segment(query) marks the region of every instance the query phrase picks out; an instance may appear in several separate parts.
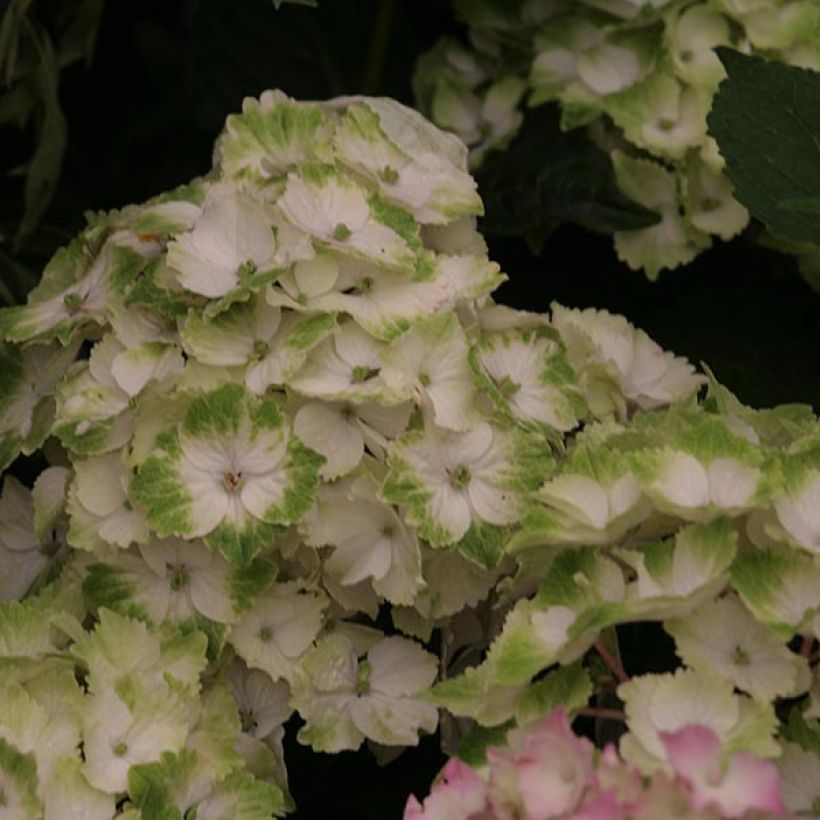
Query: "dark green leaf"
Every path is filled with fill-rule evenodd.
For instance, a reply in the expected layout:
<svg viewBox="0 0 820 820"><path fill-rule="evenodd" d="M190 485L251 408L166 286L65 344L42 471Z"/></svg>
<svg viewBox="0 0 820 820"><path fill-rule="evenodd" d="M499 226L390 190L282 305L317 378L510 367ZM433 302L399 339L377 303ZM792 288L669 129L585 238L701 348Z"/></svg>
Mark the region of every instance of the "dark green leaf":
<svg viewBox="0 0 820 820"><path fill-rule="evenodd" d="M734 186L737 199L775 234L789 240L820 243L820 221L817 204L820 199L820 73L746 55L721 47L717 52L729 76L720 86L708 118L710 133L714 136L727 163L727 173Z"/></svg>
<svg viewBox="0 0 820 820"><path fill-rule="evenodd" d="M617 189L610 157L581 131L561 132L557 107L541 106L527 112L521 131L507 150L490 156L477 175L486 213L482 228L489 234L526 236L531 245L541 239L558 223L573 222L593 230L605 232L643 228L657 223L658 215L629 199Z"/></svg>
<svg viewBox="0 0 820 820"><path fill-rule="evenodd" d="M287 3L306 6L313 8L317 8L318 4L317 0L273 0L274 7L278 10L283 5Z"/></svg>
<svg viewBox="0 0 820 820"><path fill-rule="evenodd" d="M85 60L86 64L90 63L93 53L95 43L106 0L77 0L75 9L73 9L66 29L59 41L58 53L60 66L64 66L79 60Z"/></svg>
<svg viewBox="0 0 820 820"><path fill-rule="evenodd" d="M820 217L820 196L813 196L794 199L787 199L779 203L779 208L795 214L805 214L816 218Z"/></svg>
<svg viewBox="0 0 820 820"><path fill-rule="evenodd" d="M35 75L42 107L42 113L38 131L38 142L28 170L24 191L25 210L17 234L17 241L20 245L37 223L52 198L58 178L66 143L66 122L58 100L59 71L52 46L47 34L44 30L39 37L38 48L41 59Z"/></svg>
<svg viewBox="0 0 820 820"><path fill-rule="evenodd" d="M507 732L512 727L509 722L500 726L490 727L484 727L480 725L473 726L462 739L457 750L457 756L471 766L480 766L485 763L487 749L492 746L505 746Z"/></svg>

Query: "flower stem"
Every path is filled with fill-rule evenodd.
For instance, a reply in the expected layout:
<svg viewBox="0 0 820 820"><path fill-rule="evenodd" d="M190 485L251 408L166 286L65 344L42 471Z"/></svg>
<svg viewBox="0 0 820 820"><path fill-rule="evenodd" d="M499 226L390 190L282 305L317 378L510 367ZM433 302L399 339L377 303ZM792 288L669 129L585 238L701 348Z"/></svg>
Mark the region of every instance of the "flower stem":
<svg viewBox="0 0 820 820"><path fill-rule="evenodd" d="M613 656L600 639L595 642L594 646L608 667L619 682L624 683L630 680L619 659Z"/></svg>
<svg viewBox="0 0 820 820"><path fill-rule="evenodd" d="M597 707L585 707L579 710L578 714L582 716L600 719L625 722L626 716L624 711L616 709Z"/></svg>

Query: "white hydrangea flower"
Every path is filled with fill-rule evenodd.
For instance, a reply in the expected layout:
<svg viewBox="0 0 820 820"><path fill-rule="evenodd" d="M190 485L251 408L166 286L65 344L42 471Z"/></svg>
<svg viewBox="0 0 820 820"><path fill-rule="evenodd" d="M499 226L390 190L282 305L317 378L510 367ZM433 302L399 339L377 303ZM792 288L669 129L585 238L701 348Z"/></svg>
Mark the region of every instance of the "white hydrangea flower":
<svg viewBox="0 0 820 820"><path fill-rule="evenodd" d="M312 645L322 627L327 600L323 595L310 592L301 592L291 585L275 585L265 596L260 597L252 609L246 613L232 629L230 640L239 655L249 667L263 670L274 680L284 679L289 680L301 665L297 663Z"/></svg>
<svg viewBox="0 0 820 820"><path fill-rule="evenodd" d="M464 332L454 314L440 314L428 319L419 321L406 333L393 342L383 355L382 379L401 398L412 398L424 407L428 402L432 409L432 417L439 427L465 431L479 419L475 405L474 378L468 362L468 346Z"/></svg>
<svg viewBox="0 0 820 820"><path fill-rule="evenodd" d="M772 736L777 721L770 703L761 703L733 693L732 681L711 674L689 669L681 669L672 674L640 676L618 686L618 695L624 700L629 732L620 740L620 749L624 758L647 775L661 768L669 770L666 749L660 736L661 732L673 732L692 724L703 726L713 731L721 741L724 752L741 749L763 756L776 756L778 747Z"/></svg>
<svg viewBox="0 0 820 820"><path fill-rule="evenodd" d="M92 551L110 546L126 548L133 543L145 543L149 538L149 529L143 513L133 507L127 491L133 474L123 462L121 452L112 452L105 455L74 461L75 478L69 489L68 511L70 516L69 540L73 547Z"/></svg>
<svg viewBox="0 0 820 820"><path fill-rule="evenodd" d="M385 404L396 404L402 399L385 382L381 373L381 352L386 345L364 331L354 322L349 321L338 326L334 334L315 348L299 372L288 380L289 387L306 396L330 400L361 402L373 401Z"/></svg>
<svg viewBox="0 0 820 820"><path fill-rule="evenodd" d="M0 601L10 601L22 598L40 574L51 564L54 557L61 547L61 543L46 534L41 538L35 533L34 506L30 492L11 475L6 475L3 480L2 491L0 495Z"/></svg>
<svg viewBox="0 0 820 820"><path fill-rule="evenodd" d="M376 402L355 403L349 402L325 402L311 401L300 407L294 418L294 432L308 447L324 457L325 461L318 474L325 480L333 480L354 470L361 461L366 447L374 455L381 457L393 439L397 438L407 427L413 408L412 402L407 402L392 406L384 406Z"/></svg>
<svg viewBox="0 0 820 820"><path fill-rule="evenodd" d="M204 537L207 543L234 561L247 564L258 550L272 542L273 523L289 523L297 520L310 504L321 457L304 447L288 430L287 423L273 399L256 399L241 386L229 384L197 397L189 406L183 423L164 434L160 450L141 465L133 484L136 499L146 508L148 523L161 535L177 535L187 538Z"/></svg>
<svg viewBox="0 0 820 820"><path fill-rule="evenodd" d="M314 546L333 545L333 552L325 564L325 572L344 586L354 585L371 578L374 591L394 604L410 605L424 583L421 573L421 554L415 533L402 520L392 507L376 500L378 484L367 476L357 476L347 481L329 488L318 497L315 510L306 518L307 541Z"/></svg>
<svg viewBox="0 0 820 820"><path fill-rule="evenodd" d="M781 786L784 802L788 810L796 816L809 816L816 812L820 795L820 757L817 753L804 749L794 742L782 742L782 753L776 762L779 770Z"/></svg>
<svg viewBox="0 0 820 820"><path fill-rule="evenodd" d="M700 607L684 619L665 622L665 628L675 639L678 654L687 665L695 669L714 672L731 680L735 686L760 701L771 701L778 697L793 697L805 691L809 683L807 660L790 651L778 635L757 622L737 598L729 596Z"/></svg>
<svg viewBox="0 0 820 820"><path fill-rule="evenodd" d="M596 414L606 413L611 407L624 414L627 403L643 409L658 408L684 399L696 391L704 382L687 360L666 352L642 331L634 327L623 317L601 310L570 310L554 302L551 306L553 323L565 344L569 361L578 374L591 408Z"/></svg>
<svg viewBox="0 0 820 820"><path fill-rule="evenodd" d="M256 272L271 267L277 244L272 230L273 218L258 202L228 185L216 185L207 192L202 211L190 232L178 236L168 246L168 264L176 273L179 283L188 290L212 298L222 297L240 285L243 279Z"/></svg>
<svg viewBox="0 0 820 820"><path fill-rule="evenodd" d="M533 488L546 465L538 459L536 443L515 432L508 432L481 422L468 432L460 433L433 429L414 430L397 439L390 448L388 458L390 470L382 490L385 500L407 506L406 519L419 528L419 534L434 546L443 546L461 541L473 526L484 524L501 526L514 523L520 514L523 499L521 490L528 484Z"/></svg>
<svg viewBox="0 0 820 820"><path fill-rule="evenodd" d="M294 710L290 705L290 688L284 680L275 681L265 672L255 669L248 669L240 662L234 662L228 670L228 680L241 717L243 730L259 740L265 740L287 721Z"/></svg>
<svg viewBox="0 0 820 820"><path fill-rule="evenodd" d="M53 420L54 407L51 398L66 369L76 356L78 343L62 346L57 343L29 345L22 349L0 344L0 368L4 374L0 386L0 469L4 469L22 452L29 454L43 444Z"/></svg>
<svg viewBox="0 0 820 820"><path fill-rule="evenodd" d="M131 552L118 552L107 558L104 565L94 568L86 582L87 594L92 598L98 595L103 599L114 588L121 592L124 599L140 608L153 622L182 621L198 615L219 623L231 623L237 620L242 599L233 588L234 575L231 565L220 555L211 550L201 541L187 541L172 537L139 545L138 554Z"/></svg>
<svg viewBox="0 0 820 820"><path fill-rule="evenodd" d="M341 635L332 635L322 640L303 662L298 678L294 682L293 703L307 723L299 732L300 741L308 743L317 751L333 752L358 748L365 737L385 745L417 745L419 731L434 732L438 721L437 708L417 697L432 684L437 672L436 659L414 642L400 637L387 637L375 644L367 653L366 658L359 660L351 639Z"/></svg>
<svg viewBox="0 0 820 820"><path fill-rule="evenodd" d="M189 712L184 701L168 692L153 693L143 691L139 700L129 708L112 688L104 688L87 696L83 712L83 731L85 760L83 771L89 783L103 792L118 793L126 790L129 769L134 765L158 760L163 752L178 752L184 744L189 730Z"/></svg>
<svg viewBox="0 0 820 820"><path fill-rule="evenodd" d="M799 486L793 486L773 500L773 504L778 523L789 541L813 553L820 553L820 470L807 472Z"/></svg>

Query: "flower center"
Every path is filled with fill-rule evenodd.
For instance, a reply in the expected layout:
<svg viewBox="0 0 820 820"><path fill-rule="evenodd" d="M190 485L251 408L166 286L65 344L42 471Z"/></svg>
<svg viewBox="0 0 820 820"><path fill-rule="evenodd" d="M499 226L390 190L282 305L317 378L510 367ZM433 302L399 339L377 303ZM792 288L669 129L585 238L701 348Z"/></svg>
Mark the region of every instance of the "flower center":
<svg viewBox="0 0 820 820"><path fill-rule="evenodd" d="M418 376L419 383L424 387L428 387L431 383L431 379L430 375L426 372L420 372Z"/></svg>
<svg viewBox="0 0 820 820"><path fill-rule="evenodd" d="M261 359L266 355L269 349L269 343L263 340L259 339L254 342L253 349L253 353L256 358Z"/></svg>
<svg viewBox="0 0 820 820"><path fill-rule="evenodd" d="M349 238L351 234L351 230L346 224L342 223L338 223L333 230L332 234L335 239L339 241L344 241Z"/></svg>
<svg viewBox="0 0 820 820"><path fill-rule="evenodd" d="M355 383L361 383L375 377L380 373L379 368L373 368L366 365L361 365L353 367L351 380Z"/></svg>
<svg viewBox="0 0 820 820"><path fill-rule="evenodd" d="M253 712L249 710L246 711L240 710L240 715L241 725L243 732L250 733L256 730L258 726L258 722L255 718Z"/></svg>
<svg viewBox="0 0 820 820"><path fill-rule="evenodd" d="M381 180L388 184L395 184L399 179L399 174L397 170L387 164L379 173L379 176Z"/></svg>
<svg viewBox="0 0 820 820"><path fill-rule="evenodd" d="M189 580L189 576L184 566L174 566L168 565L168 569L172 571L170 586L173 591L177 592L186 586Z"/></svg>
<svg viewBox="0 0 820 820"><path fill-rule="evenodd" d="M80 293L72 293L66 294L62 301L69 314L74 314L78 312L84 300Z"/></svg>
<svg viewBox="0 0 820 820"><path fill-rule="evenodd" d="M366 660L364 660L359 663L357 670L356 693L360 695L367 694L370 690L370 680L372 672L371 664Z"/></svg>
<svg viewBox="0 0 820 820"><path fill-rule="evenodd" d="M749 654L739 645L734 648L732 659L734 664L740 666L748 666L750 662Z"/></svg>
<svg viewBox="0 0 820 820"><path fill-rule="evenodd" d="M365 276L360 280L355 289L360 294L370 291L374 283L373 278L369 276Z"/></svg>
<svg viewBox="0 0 820 820"><path fill-rule="evenodd" d="M459 465L450 472L450 483L453 488L459 490L463 489L471 480L471 474L469 468L464 465Z"/></svg>
<svg viewBox="0 0 820 820"><path fill-rule="evenodd" d="M228 470L223 473L222 479L223 485L228 492L235 492L239 490L242 484L242 476L241 472Z"/></svg>
<svg viewBox="0 0 820 820"><path fill-rule="evenodd" d="M266 643L271 641L273 637L273 631L270 627L266 626L260 630L259 634L259 638L262 642Z"/></svg>
<svg viewBox="0 0 820 820"><path fill-rule="evenodd" d="M510 398L516 394L521 389L521 385L515 382L508 376L504 376L501 380L498 381L497 386L500 392L504 398Z"/></svg>
<svg viewBox="0 0 820 820"><path fill-rule="evenodd" d="M112 751L115 755L119 757L123 757L127 754L128 750L128 745L124 741L120 741L114 746Z"/></svg>

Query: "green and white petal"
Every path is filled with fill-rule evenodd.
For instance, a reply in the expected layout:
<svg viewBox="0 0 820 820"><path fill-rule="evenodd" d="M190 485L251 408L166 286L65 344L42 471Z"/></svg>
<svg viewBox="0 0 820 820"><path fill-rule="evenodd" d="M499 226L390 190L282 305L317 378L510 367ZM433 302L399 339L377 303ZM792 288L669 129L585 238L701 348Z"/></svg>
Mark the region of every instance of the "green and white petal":
<svg viewBox="0 0 820 820"><path fill-rule="evenodd" d="M784 802L788 810L796 816L811 816L820 804L820 756L814 751L803 748L795 742L781 742L782 753L776 762L779 770L781 788Z"/></svg>
<svg viewBox="0 0 820 820"><path fill-rule="evenodd" d="M725 753L739 748L764 756L775 756L779 749L772 736L777 720L771 705L753 702L743 696L735 694L730 680L690 669L681 669L672 674L640 676L618 686L618 695L624 700L629 733L620 740L620 750L624 759L648 775L660 769L669 770L665 749L660 737L660 732L673 732L691 724L702 725L712 730L721 740Z"/></svg>
<svg viewBox="0 0 820 820"><path fill-rule="evenodd" d="M734 597L726 597L702 606L684 619L665 622L665 628L675 639L678 654L687 665L697 670L714 672L732 681L736 687L760 701L771 701L778 697L791 697L801 693L797 690L808 684L808 669L806 660L790 651L780 637L756 621L747 609Z"/></svg>
<svg viewBox="0 0 820 820"><path fill-rule="evenodd" d="M615 232L614 237L616 251L620 259L636 270L644 269L651 280L663 269L674 268L691 261L711 243L708 236L687 223L679 211L676 179L673 173L652 160L631 157L619 151L614 151L612 156L617 182L622 191L637 202L657 212L661 218L659 223L650 227L628 231Z"/></svg>
<svg viewBox="0 0 820 820"><path fill-rule="evenodd" d="M88 696L83 714L84 762L83 772L90 785L103 792L115 794L126 790L130 766L158 760L162 752L179 752L188 736L188 710L184 701L172 694L160 691L149 694L146 690L142 699L133 712L118 696L113 689L105 688Z"/></svg>
<svg viewBox="0 0 820 820"><path fill-rule="evenodd" d="M233 646L249 667L264 670L274 681L283 678L289 681L300 666L298 661L312 645L322 627L327 600L324 596L315 593L301 592L291 586L275 585L268 593L259 599L252 609L247 612L233 628L230 639Z"/></svg>
<svg viewBox="0 0 820 820"><path fill-rule="evenodd" d="M0 339L17 342L58 340L65 345L70 344L82 328L94 324L101 325L105 323L106 304L112 281L131 281L147 264L147 257L156 253L158 247L152 242L143 243L128 232L116 232L100 247L98 238L93 236L92 228L55 253L46 266L40 284L28 294L26 305L0 309Z"/></svg>
<svg viewBox="0 0 820 820"><path fill-rule="evenodd" d="M281 310L268 304L260 295L246 302L237 302L224 312L208 321L195 311L189 311L180 333L185 352L204 364L225 367L245 365L263 358L268 352L280 324Z"/></svg>
<svg viewBox="0 0 820 820"><path fill-rule="evenodd" d="M680 617L692 612L719 593L727 584L730 567L737 551L737 534L727 519L719 519L707 524L694 524L684 527L672 538L637 549L621 549L617 551L618 557L634 569L636 576L627 589L631 618L663 618Z"/></svg>
<svg viewBox="0 0 820 820"><path fill-rule="evenodd" d="M66 373L58 391L54 432L66 448L82 455L95 455L109 452L123 446L130 436L133 423L133 413L129 407L131 396L120 387L113 375L112 370L114 362L124 349L112 334L108 334L92 348L88 362L78 362L71 366Z"/></svg>
<svg viewBox="0 0 820 820"><path fill-rule="evenodd" d="M820 553L820 470L809 470L800 475L800 471L787 482L786 491L774 499L773 505L779 524L789 541L802 548L814 553Z"/></svg>
<svg viewBox="0 0 820 820"><path fill-rule="evenodd" d="M731 567L731 581L744 603L759 621L772 627L788 639L820 609L817 592L820 587L820 567L806 554L795 551L771 548L764 550L747 550L738 555Z"/></svg>
<svg viewBox="0 0 820 820"><path fill-rule="evenodd" d="M236 771L218 783L210 794L196 806L196 817L200 820L267 820L271 817L282 817L287 809L287 802L281 788L256 778L247 771Z"/></svg>
<svg viewBox="0 0 820 820"><path fill-rule="evenodd" d="M179 236L168 245L168 265L175 271L179 283L187 290L212 298L222 297L242 284L243 276L270 267L277 245L272 229L273 218L262 204L226 185L212 187L207 194L202 213L190 232Z"/></svg>
<svg viewBox="0 0 820 820"><path fill-rule="evenodd" d="M411 215L376 199L349 177L326 165L308 165L288 175L286 188L279 204L287 219L295 226L313 237L324 246L378 264L412 273L416 270L419 241L417 228Z"/></svg>
<svg viewBox="0 0 820 820"><path fill-rule="evenodd" d="M71 472L68 468L60 466L52 466L45 469L36 479L32 491L34 534L38 541L42 543L48 540L65 510L67 499L68 486L71 476Z"/></svg>
<svg viewBox="0 0 820 820"><path fill-rule="evenodd" d="M298 373L312 349L318 345L335 330L337 318L335 313L319 313L304 317L290 311L283 316L276 334L271 341L265 354L260 361L251 363L246 372L245 383L252 392L258 395L263 393L271 386L281 386Z"/></svg>
<svg viewBox="0 0 820 820"><path fill-rule="evenodd" d="M120 451L74 462L75 477L70 487L67 510L69 515L69 528L68 539L73 546L92 551L103 548L106 544L124 548L133 543L145 543L150 535L144 513L132 507L128 494L128 484L131 474L123 463Z"/></svg>
<svg viewBox="0 0 820 820"><path fill-rule="evenodd" d="M400 396L383 380L381 354L386 345L365 332L354 322L349 321L338 326L334 334L312 350L303 367L288 380L288 386L306 396L324 399L358 402L374 401L390 404L398 403L405 396Z"/></svg>
<svg viewBox="0 0 820 820"><path fill-rule="evenodd" d="M43 808L38 795L38 781L36 763L31 755L24 755L4 739L0 737L0 776L3 782L4 810L10 820L40 820L43 815Z"/></svg>
<svg viewBox="0 0 820 820"><path fill-rule="evenodd" d="M421 573L421 555L415 534L408 529L392 508L375 500L377 488L374 482L366 482L365 487L370 493L343 490L318 501L315 514L309 522L308 542L316 546L330 544L334 546L333 552L326 562L324 570L344 586L355 585L368 578L372 580L375 591L394 604L410 605L424 583Z"/></svg>
<svg viewBox="0 0 820 820"><path fill-rule="evenodd" d="M350 714L355 725L366 737L384 745L415 746L420 731L434 732L438 722L438 713L436 707L419 699L418 695L427 689L434 681L438 672L436 658L422 649L417 643L401 637L395 636L382 639L369 650L365 660L360 661L357 672L358 696L350 705Z"/></svg>
<svg viewBox="0 0 820 820"><path fill-rule="evenodd" d="M40 787L44 810L43 820L110 820L116 813L115 797L92 787L85 778L79 758L73 755L68 755L58 759L48 778Z"/></svg>
<svg viewBox="0 0 820 820"><path fill-rule="evenodd" d="M710 234L716 234L726 241L741 232L749 223L749 213L735 198L731 184L725 175L713 170L705 163L695 158L691 158L687 164L684 182L683 200L688 220L697 230Z"/></svg>
<svg viewBox="0 0 820 820"><path fill-rule="evenodd" d="M272 541L273 531L269 524L295 522L310 505L322 458L290 436L275 401L269 398L258 399L241 386L229 384L196 398L189 406L183 425L163 438L163 452L149 458L140 468L133 485L136 498L146 507L149 524L161 535L179 535L187 538L205 536L209 545L221 551L232 561L248 563L257 551Z"/></svg>
<svg viewBox="0 0 820 820"><path fill-rule="evenodd" d="M403 398L412 398L423 406L428 403L432 406L434 420L438 426L456 430L465 430L472 426L479 417L475 404L474 378L468 360L468 344L463 330L455 314L440 314L418 322L407 332L397 339L384 351L382 377L390 389Z"/></svg>
<svg viewBox="0 0 820 820"><path fill-rule="evenodd" d="M675 73L686 82L714 89L726 74L713 49L721 45L729 45L731 41L730 23L724 16L708 6L694 5L684 9L672 16L667 25L667 34L669 41L670 55Z"/></svg>
<svg viewBox="0 0 820 820"><path fill-rule="evenodd" d="M350 286L343 292L333 292L317 300L322 309L331 310L347 313L369 334L385 341L390 341L408 329L413 322L433 314L445 305L449 294L446 285L436 279L426 278L419 280L409 278L403 274L384 270L373 276L374 271L371 266L361 266L352 272Z"/></svg>
<svg viewBox="0 0 820 820"><path fill-rule="evenodd" d="M357 749L365 738L351 718L350 709L356 693L358 663L354 645L348 637L340 634L332 634L322 640L302 661L292 683L292 703L306 723L297 734L299 741L309 745L316 751L335 753L340 751Z"/></svg>
<svg viewBox="0 0 820 820"><path fill-rule="evenodd" d="M694 393L704 382L687 360L665 351L645 334L621 316L594 309L570 310L554 302L551 306L553 323L566 347L568 361L578 375L579 382L592 411L597 415L605 415L614 408L624 415L624 400L646 410L653 409L684 400Z"/></svg>
<svg viewBox="0 0 820 820"><path fill-rule="evenodd" d="M403 137L404 150L394 143L381 128L380 109L395 121L397 105L388 110L379 105L371 106L369 99L362 102L349 106L335 131L334 144L338 160L375 183L385 198L409 210L420 223L443 224L465 214L481 214L483 210L474 181L466 171L466 163L454 164L450 158L431 149L439 146L424 144L417 133L409 139L400 129L393 132Z"/></svg>
<svg viewBox="0 0 820 820"><path fill-rule="evenodd" d="M258 100L248 97L243 102L241 114L230 115L227 119L225 129L217 145L217 155L220 166L228 176L240 180L247 180L261 187L265 186L283 176L291 169L309 162L332 161L332 121L317 104L297 102L278 90L264 92Z"/></svg>
<svg viewBox="0 0 820 820"><path fill-rule="evenodd" d="M46 344L33 344L21 349L16 346L0 344L0 469L5 468L21 451L29 455L40 447L50 432L54 416L53 395L58 383L75 357L79 346L79 342L64 347L56 342Z"/></svg>

